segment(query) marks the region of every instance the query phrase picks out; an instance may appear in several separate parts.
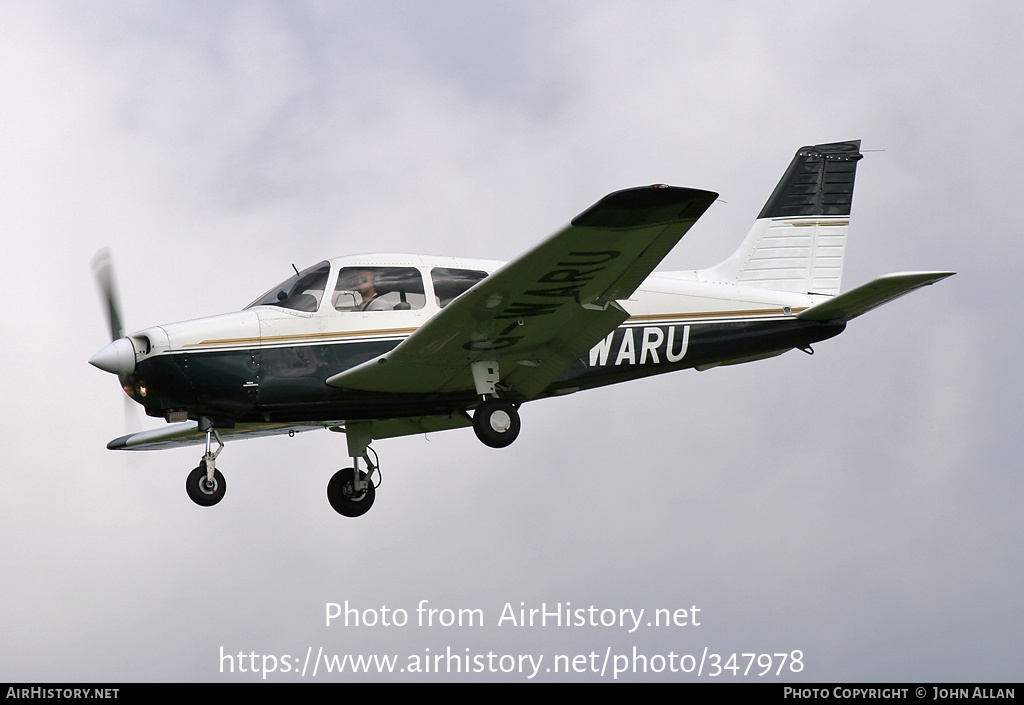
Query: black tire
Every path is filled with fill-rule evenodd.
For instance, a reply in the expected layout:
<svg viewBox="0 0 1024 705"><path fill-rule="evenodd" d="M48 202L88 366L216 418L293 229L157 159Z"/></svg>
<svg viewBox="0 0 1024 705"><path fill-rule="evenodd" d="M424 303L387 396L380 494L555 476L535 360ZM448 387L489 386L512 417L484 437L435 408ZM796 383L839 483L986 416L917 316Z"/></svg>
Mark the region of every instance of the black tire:
<svg viewBox="0 0 1024 705"><path fill-rule="evenodd" d="M473 416L473 426L479 440L489 447L496 448L503 448L508 446L516 440L520 431L521 425L518 412L512 404L502 399L488 399L477 408Z"/></svg>
<svg viewBox="0 0 1024 705"><path fill-rule="evenodd" d="M357 517L366 513L372 507L375 497L375 488L372 483L368 484L366 490L360 495L355 495L354 488L355 468L344 468L334 474L328 484L327 491L327 497L333 509L341 515L349 517ZM360 480L366 478L365 472L359 471Z"/></svg>
<svg viewBox="0 0 1024 705"><path fill-rule="evenodd" d="M214 474L213 487L208 486L207 481L206 463L202 463L189 473L186 482L186 490L189 497L192 501L201 506L213 506L222 500L226 491L226 482L220 471L215 469Z"/></svg>

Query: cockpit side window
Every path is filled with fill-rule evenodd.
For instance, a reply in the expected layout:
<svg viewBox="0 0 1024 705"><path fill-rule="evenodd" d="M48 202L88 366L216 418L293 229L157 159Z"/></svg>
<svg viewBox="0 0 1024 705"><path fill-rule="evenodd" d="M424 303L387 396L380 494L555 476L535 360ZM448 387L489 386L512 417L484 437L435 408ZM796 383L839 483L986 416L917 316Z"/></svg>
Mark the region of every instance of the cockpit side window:
<svg viewBox="0 0 1024 705"><path fill-rule="evenodd" d="M330 270L330 263L322 262L295 275L266 293L245 308L263 305L272 306L306 312L316 312L322 299Z"/></svg>
<svg viewBox="0 0 1024 705"><path fill-rule="evenodd" d="M438 268L431 269L431 277L438 305L442 308L488 275L486 271L448 268Z"/></svg>
<svg viewBox="0 0 1024 705"><path fill-rule="evenodd" d="M340 270L335 290L332 296L332 304L337 311L382 311L420 309L426 304L422 277L418 269L410 267L347 267Z"/></svg>

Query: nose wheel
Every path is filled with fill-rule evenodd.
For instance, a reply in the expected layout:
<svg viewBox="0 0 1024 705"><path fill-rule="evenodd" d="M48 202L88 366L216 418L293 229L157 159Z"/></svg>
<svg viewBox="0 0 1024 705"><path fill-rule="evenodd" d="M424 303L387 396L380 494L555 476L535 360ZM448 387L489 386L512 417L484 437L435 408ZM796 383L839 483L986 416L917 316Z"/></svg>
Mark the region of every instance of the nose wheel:
<svg viewBox="0 0 1024 705"><path fill-rule="evenodd" d="M473 426L478 439L486 445L493 448L501 448L506 447L515 441L520 431L521 424L518 412L512 404L504 399L490 398L481 403L474 413L473 418Z"/></svg>
<svg viewBox="0 0 1024 705"><path fill-rule="evenodd" d="M189 497L192 501L201 506L213 506L223 499L226 489L226 481L219 470L214 470L212 480L207 478L207 469L205 461L189 473L186 482L186 490Z"/></svg>
<svg viewBox="0 0 1024 705"><path fill-rule="evenodd" d="M224 444L217 430L213 428L210 420L204 417L200 422L200 427L206 431L206 451L199 465L190 472L186 480L186 490L189 497L192 501L201 506L213 506L222 500L226 491L226 482L220 471L216 469L216 459L224 448ZM215 439L219 447L212 451L212 443Z"/></svg>

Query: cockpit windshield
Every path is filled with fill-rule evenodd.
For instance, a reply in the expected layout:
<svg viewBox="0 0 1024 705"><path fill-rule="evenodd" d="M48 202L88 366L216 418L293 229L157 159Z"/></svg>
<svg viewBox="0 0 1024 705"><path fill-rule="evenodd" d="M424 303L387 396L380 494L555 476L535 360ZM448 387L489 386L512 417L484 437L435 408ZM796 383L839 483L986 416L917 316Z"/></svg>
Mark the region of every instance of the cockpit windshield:
<svg viewBox="0 0 1024 705"><path fill-rule="evenodd" d="M330 263L325 261L300 272L266 293L244 308L249 308L262 305L273 306L305 312L316 312L322 299L330 270Z"/></svg>

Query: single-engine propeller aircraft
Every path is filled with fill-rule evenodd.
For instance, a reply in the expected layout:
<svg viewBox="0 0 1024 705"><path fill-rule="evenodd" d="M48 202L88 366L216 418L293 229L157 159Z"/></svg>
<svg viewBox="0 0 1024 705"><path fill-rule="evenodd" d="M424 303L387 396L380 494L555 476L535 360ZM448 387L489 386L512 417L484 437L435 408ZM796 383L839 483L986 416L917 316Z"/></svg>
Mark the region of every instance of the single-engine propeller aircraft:
<svg viewBox="0 0 1024 705"><path fill-rule="evenodd" d="M392 254L343 257L314 264L266 292L241 311L124 333L109 257L102 251L93 265L104 295L113 341L89 360L94 366L117 375L127 396L170 425L117 438L106 447L118 450L146 450L205 443L205 454L185 482L189 497L207 507L222 500L227 485L216 463L226 440L322 429L344 432L353 466L338 471L327 484L328 501L340 515L361 516L373 505L379 469L369 447L372 440L472 426L480 441L496 449L513 443L520 430L520 407L526 402L688 368L700 370L770 358L796 348L812 354L811 344L839 335L851 319L913 290L950 276L952 272L892 273L840 294L840 285L860 141L801 147L737 251L721 264L704 270L651 273L718 196L713 192L658 184L611 193L571 221L570 225L511 262Z"/></svg>

